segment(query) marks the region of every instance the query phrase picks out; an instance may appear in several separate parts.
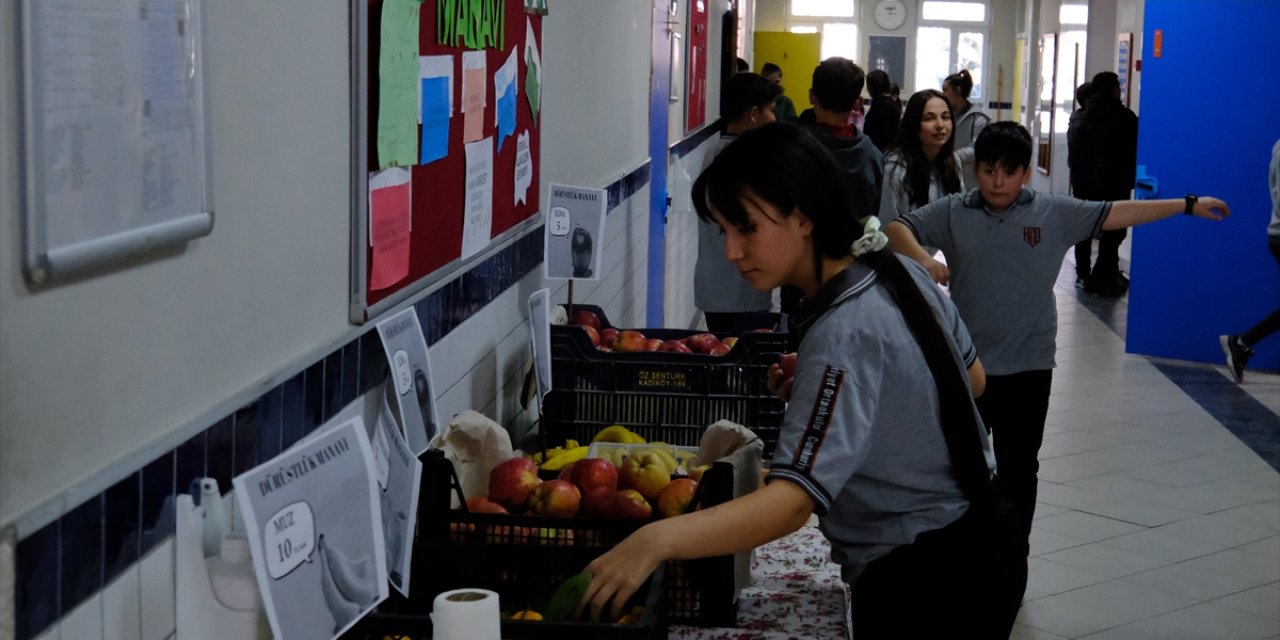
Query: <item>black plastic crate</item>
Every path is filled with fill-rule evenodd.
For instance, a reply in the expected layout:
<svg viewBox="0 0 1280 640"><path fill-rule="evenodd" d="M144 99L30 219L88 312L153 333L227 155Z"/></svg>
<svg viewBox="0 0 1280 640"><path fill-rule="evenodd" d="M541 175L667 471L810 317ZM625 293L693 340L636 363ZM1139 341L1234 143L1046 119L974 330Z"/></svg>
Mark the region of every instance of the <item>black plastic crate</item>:
<svg viewBox="0 0 1280 640"><path fill-rule="evenodd" d="M436 594L458 588L482 588L498 593L502 611L509 614L525 609L545 611L546 601L560 583L574 575L603 549L565 547L534 551L518 547L450 544L425 553L420 569L431 574L419 580L419 566L414 567L412 597L408 600L396 594L343 636L355 640L382 640L388 636L399 639L406 636L413 640L432 640L432 626L429 614ZM502 637L507 640L542 639L569 640L597 640L602 637L628 640L657 640L667 637L667 620L663 585L666 569L660 566L627 605L642 605L644 610L639 620L630 624L578 621L533 621L505 619L501 622Z"/></svg>
<svg viewBox="0 0 1280 640"><path fill-rule="evenodd" d="M558 559L567 577L580 571L599 553L612 547L645 523L585 518L559 518L519 515L476 513L450 509L453 468L449 460L429 454L424 457L418 532L415 548L412 591L417 592L419 581L441 572L433 557L476 548L492 554L509 553L532 556L547 554ZM662 611L672 623L706 626L733 626L736 621L736 595L734 583L734 555L666 563ZM703 475L696 498L704 508L732 500L734 481L732 464L714 463ZM427 588L433 595L442 591L433 585ZM573 553L586 553L584 560Z"/></svg>
<svg viewBox="0 0 1280 640"><path fill-rule="evenodd" d="M768 367L777 362L787 347L786 333L759 333L750 330L771 327L778 317L774 314L751 314L736 328L738 343L724 356L667 352L605 352L595 348L584 330L572 325L551 327L552 388L544 400L541 421L550 446L561 444L568 438L587 444L602 428L619 423L649 440L685 446L697 446L706 427L723 418L748 427L764 441L764 458L769 459L779 434L786 404L767 389ZM684 338L701 332L675 329L640 329L647 337L663 339ZM574 305L594 311L601 319L602 327L610 327L600 308L589 305ZM735 333L715 334L722 339Z"/></svg>

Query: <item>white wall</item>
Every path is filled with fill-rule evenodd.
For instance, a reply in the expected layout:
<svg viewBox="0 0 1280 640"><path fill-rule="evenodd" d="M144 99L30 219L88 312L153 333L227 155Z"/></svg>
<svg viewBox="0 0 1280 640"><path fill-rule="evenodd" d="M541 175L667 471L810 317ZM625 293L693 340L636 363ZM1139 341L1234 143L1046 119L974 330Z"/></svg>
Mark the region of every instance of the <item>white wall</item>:
<svg viewBox="0 0 1280 640"><path fill-rule="evenodd" d="M0 235L0 351L0 528L40 509L55 516L88 492L100 490L137 468L127 463L151 450L168 449L262 392L270 382L288 375L365 331L347 323L349 248L349 157L348 9L344 2L218 0L205 2L216 224L211 236L191 243L183 253L37 292L27 288L20 271L21 235L18 91L15 2L0 7ZM603 187L646 162L650 8L639 3L557 0L544 23L543 53L546 69L542 113L542 194L550 180ZM541 284L537 271L432 347L432 357L444 416L465 408L479 408L505 423L519 422L512 389L523 368L523 301ZM598 299L622 320L643 318L647 190L639 191L608 218L606 278L597 286L578 286L578 299Z"/></svg>

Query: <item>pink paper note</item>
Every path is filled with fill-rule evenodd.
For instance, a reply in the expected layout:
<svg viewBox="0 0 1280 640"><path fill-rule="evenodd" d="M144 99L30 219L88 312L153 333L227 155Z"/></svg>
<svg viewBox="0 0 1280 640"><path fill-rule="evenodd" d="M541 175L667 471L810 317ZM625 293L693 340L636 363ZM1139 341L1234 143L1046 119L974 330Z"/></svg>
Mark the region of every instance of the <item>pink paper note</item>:
<svg viewBox="0 0 1280 640"><path fill-rule="evenodd" d="M410 241L410 185L406 183L377 189L371 193L370 202L372 210L370 236L372 240L372 260L370 286L371 290L385 289L405 278L409 271Z"/></svg>
<svg viewBox="0 0 1280 640"><path fill-rule="evenodd" d="M486 103L485 68L476 68L464 69L464 88L465 94L462 99L464 116L464 142L473 142L482 138L484 133L484 114Z"/></svg>

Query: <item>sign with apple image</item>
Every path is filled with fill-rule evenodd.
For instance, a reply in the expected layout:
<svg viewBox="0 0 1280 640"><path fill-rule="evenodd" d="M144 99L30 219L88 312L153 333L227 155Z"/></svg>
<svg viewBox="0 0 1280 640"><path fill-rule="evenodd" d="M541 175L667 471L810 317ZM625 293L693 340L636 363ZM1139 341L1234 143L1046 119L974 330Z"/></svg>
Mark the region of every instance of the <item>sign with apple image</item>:
<svg viewBox="0 0 1280 640"><path fill-rule="evenodd" d="M602 272L602 249L604 242L604 227L608 198L606 190L562 185L550 183L548 213L544 228L544 276L548 279L567 279L600 280Z"/></svg>

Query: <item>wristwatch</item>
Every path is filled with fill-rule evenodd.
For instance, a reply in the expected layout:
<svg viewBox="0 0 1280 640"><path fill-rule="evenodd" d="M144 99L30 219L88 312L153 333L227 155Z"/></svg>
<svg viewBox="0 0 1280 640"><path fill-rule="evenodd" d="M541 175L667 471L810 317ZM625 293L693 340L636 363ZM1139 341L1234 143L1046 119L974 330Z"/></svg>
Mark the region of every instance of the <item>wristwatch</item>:
<svg viewBox="0 0 1280 640"><path fill-rule="evenodd" d="M1189 216L1193 215L1193 208L1199 197L1188 192L1185 197L1185 205L1184 214Z"/></svg>

